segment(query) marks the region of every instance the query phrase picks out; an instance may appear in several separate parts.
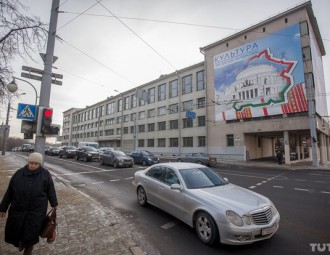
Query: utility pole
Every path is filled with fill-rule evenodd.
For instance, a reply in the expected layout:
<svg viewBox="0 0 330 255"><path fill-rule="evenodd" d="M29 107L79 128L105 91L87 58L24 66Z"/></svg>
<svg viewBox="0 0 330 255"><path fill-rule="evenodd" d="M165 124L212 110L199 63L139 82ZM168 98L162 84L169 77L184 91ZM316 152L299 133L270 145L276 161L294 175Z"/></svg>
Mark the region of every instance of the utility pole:
<svg viewBox="0 0 330 255"><path fill-rule="evenodd" d="M45 57L44 62L44 72L42 76L39 105L43 107L49 107L50 99L51 88L52 78L52 70L54 50L55 44L56 34L58 15L58 11L60 0L53 0L52 3L51 13L50 20L48 35L47 48ZM44 155L46 138L45 136L38 134L40 135L36 135L35 146L35 151L36 151ZM39 122L38 125L42 125Z"/></svg>

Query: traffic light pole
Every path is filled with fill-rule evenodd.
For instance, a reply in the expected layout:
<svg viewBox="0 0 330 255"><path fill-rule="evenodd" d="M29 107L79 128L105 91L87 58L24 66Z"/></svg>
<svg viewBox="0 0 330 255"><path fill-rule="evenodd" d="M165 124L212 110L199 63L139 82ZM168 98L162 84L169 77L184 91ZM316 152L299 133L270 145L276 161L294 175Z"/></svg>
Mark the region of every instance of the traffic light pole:
<svg viewBox="0 0 330 255"><path fill-rule="evenodd" d="M50 99L51 88L52 78L52 68L54 51L56 35L57 24L58 16L58 11L60 0L53 0L52 3L51 13L48 34L47 48L45 57L44 62L44 71L42 77L39 105L45 107L49 107ZM42 135L36 135L35 146L35 151L40 153L44 156L46 138Z"/></svg>

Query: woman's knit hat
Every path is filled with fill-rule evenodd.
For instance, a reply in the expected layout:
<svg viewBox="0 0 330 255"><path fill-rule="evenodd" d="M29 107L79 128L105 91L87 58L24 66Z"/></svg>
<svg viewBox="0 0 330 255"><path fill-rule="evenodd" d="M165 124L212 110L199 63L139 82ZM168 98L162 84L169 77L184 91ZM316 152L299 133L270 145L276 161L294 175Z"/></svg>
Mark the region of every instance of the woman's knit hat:
<svg viewBox="0 0 330 255"><path fill-rule="evenodd" d="M43 158L42 154L35 152L33 153L31 153L28 157L27 161L30 162L32 162L42 164Z"/></svg>

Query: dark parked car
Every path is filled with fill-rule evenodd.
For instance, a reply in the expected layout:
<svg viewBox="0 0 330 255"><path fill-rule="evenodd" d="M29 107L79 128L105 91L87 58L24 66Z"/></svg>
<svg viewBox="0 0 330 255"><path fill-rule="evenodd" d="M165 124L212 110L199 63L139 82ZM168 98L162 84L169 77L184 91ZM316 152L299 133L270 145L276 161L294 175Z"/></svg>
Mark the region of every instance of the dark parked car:
<svg viewBox="0 0 330 255"><path fill-rule="evenodd" d="M95 160L99 160L99 154L98 150L93 147L89 146L84 146L82 147L77 149L77 154L76 152L75 158L76 160L83 159L85 162Z"/></svg>
<svg viewBox="0 0 330 255"><path fill-rule="evenodd" d="M201 164L209 166L215 166L217 163L217 159L214 157L212 157L206 153L189 153L189 154L177 158L177 162L189 162L194 163Z"/></svg>
<svg viewBox="0 0 330 255"><path fill-rule="evenodd" d="M74 146L65 146L61 147L61 148L59 152L59 156L61 157L72 158L77 154L77 148Z"/></svg>
<svg viewBox="0 0 330 255"><path fill-rule="evenodd" d="M134 151L128 154L128 155L134 159L134 163L139 163L145 166L147 165L151 165L159 163L159 158L157 157L152 153L148 151L143 150L141 151Z"/></svg>
<svg viewBox="0 0 330 255"><path fill-rule="evenodd" d="M102 153L100 155L99 161L100 165L107 164L111 165L114 167L133 167L134 163L134 161L132 157L126 155L124 152L120 151L111 151L107 150L109 151L105 151Z"/></svg>
<svg viewBox="0 0 330 255"><path fill-rule="evenodd" d="M49 147L51 148L47 148L45 151L45 154L51 156L58 156L59 154L60 148L56 147Z"/></svg>
<svg viewBox="0 0 330 255"><path fill-rule="evenodd" d="M103 147L99 149L100 153L102 153L106 151L115 151L115 149L111 147Z"/></svg>

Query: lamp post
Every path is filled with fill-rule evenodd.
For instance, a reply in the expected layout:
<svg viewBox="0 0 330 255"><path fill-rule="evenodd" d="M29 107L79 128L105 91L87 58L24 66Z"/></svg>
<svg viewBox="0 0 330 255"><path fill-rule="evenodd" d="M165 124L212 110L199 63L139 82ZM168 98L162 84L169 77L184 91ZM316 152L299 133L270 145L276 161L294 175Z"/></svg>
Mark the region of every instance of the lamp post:
<svg viewBox="0 0 330 255"><path fill-rule="evenodd" d="M7 137L9 137L9 118L11 106L11 100L12 96L9 96L7 112L6 118L6 122L5 125L2 130L3 132L3 136L2 151L2 155L6 155L5 154L7 143ZM13 84L8 84L7 87L9 91L9 92L14 93L17 91L18 87ZM25 95L27 93L20 93L22 94L17 94L17 96L21 95Z"/></svg>
<svg viewBox="0 0 330 255"><path fill-rule="evenodd" d="M16 85L15 79L28 83L34 90L36 95L35 102L36 107L37 105L38 94L36 88L29 82L23 79L21 79L17 77L14 77L13 75L13 81L9 84L7 85L10 86L14 86L12 87L16 86L17 89L17 83Z"/></svg>

